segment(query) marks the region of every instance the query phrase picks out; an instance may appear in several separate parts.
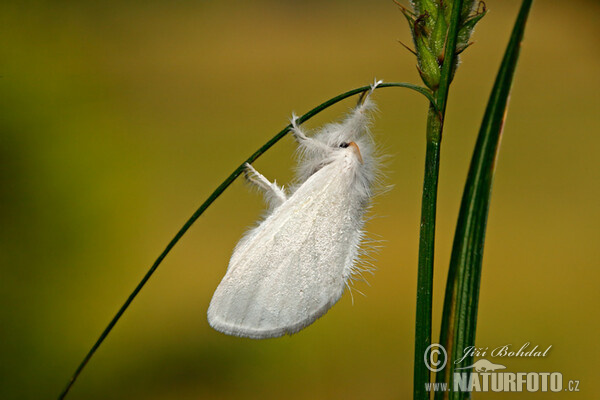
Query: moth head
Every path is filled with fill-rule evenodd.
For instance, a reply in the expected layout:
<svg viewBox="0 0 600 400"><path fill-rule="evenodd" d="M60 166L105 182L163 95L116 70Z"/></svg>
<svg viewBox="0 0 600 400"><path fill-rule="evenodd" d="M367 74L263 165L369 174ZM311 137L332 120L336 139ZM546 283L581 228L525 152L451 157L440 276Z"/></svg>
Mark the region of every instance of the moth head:
<svg viewBox="0 0 600 400"><path fill-rule="evenodd" d="M339 146L340 149L345 149L345 151L350 151L354 153L354 154L358 159L361 164L363 163L362 155L361 154L360 149L357 143L353 141L349 141L351 142L342 142Z"/></svg>

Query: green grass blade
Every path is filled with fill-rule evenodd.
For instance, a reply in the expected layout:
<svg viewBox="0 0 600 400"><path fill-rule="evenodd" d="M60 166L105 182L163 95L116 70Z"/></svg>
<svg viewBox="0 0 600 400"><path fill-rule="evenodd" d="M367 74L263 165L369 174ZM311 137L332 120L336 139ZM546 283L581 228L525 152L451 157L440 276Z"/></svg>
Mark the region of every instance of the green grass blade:
<svg viewBox="0 0 600 400"><path fill-rule="evenodd" d="M460 20L460 12L463 0L455 0L454 3L446 40L445 55L441 73L440 84L435 94L437 110L430 106L427 125L427 142L424 179L422 197L418 265L416 308L413 396L415 400L429 400L429 393L425 389L425 384L430 382L430 371L424 363L424 354L431 343L432 327L433 279L435 238L437 191L439 176L441 141L446 106L456 54L456 46Z"/></svg>
<svg viewBox="0 0 600 400"><path fill-rule="evenodd" d="M465 367L472 364L474 357L467 357L458 365L454 365L454 360L461 359L464 347L475 345L475 339L480 280L486 227L492 185L501 136L507 110L510 92L529 11L533 0L524 0L522 4L516 21L487 106L474 150L460 209L453 246L445 297L440 342L447 350L449 358L445 371L438 373L437 381L453 384L451 374L455 368ZM453 392L438 392L435 399L462 399L470 397L469 393Z"/></svg>
<svg viewBox="0 0 600 400"><path fill-rule="evenodd" d="M138 294L171 250L200 216L231 184L243 171L245 164L253 162L287 134L291 127L290 123L236 168L215 190L187 221L170 242L156 260L104 330L78 367L66 386L58 397L59 400L65 398L74 383L91 358ZM351 96L370 90L372 86L364 86L346 92L326 101L298 118L298 123L301 124L327 108ZM391 87L409 88L423 95L433 104L434 99L429 89L409 83L392 83L380 83L375 89Z"/></svg>

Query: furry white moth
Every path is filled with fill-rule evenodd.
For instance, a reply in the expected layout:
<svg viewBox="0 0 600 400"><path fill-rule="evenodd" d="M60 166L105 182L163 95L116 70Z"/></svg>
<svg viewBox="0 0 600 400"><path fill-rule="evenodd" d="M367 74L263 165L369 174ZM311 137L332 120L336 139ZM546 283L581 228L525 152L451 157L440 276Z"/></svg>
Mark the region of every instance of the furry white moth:
<svg viewBox="0 0 600 400"><path fill-rule="evenodd" d="M376 173L376 163L373 142L368 132L369 114L374 107L370 95L378 82L341 124L330 124L312 137L308 137L297 124L296 117L292 116L292 133L298 143L300 158L297 172L299 184L287 196L284 189L269 181L247 163L246 178L264 193L271 210L260 224L246 233L234 249L226 274L215 291L208 310L208 322L215 329L226 334L257 339L276 337L297 332L312 323L330 309L340 298L352 275L358 272L357 260L363 239L364 216L372 194L371 189Z"/></svg>

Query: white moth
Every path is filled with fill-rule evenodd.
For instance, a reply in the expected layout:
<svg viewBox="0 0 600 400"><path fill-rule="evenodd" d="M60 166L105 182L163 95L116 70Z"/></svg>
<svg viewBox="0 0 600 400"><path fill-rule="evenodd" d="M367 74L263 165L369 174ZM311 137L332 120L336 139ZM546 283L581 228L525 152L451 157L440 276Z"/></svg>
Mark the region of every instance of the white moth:
<svg viewBox="0 0 600 400"><path fill-rule="evenodd" d="M277 337L298 332L324 314L338 301L353 275L361 272L357 262L363 240L364 217L372 195L371 189L376 173L376 161L373 154L374 146L368 131L369 113L374 107L369 95L380 82L376 82L366 96L341 124L330 124L312 137L308 137L297 124L296 117L292 117L292 132L299 145L298 185L287 196L284 189L269 181L247 163L246 176L249 181L263 191L271 210L259 225L248 231L235 248L225 276L215 291L208 310L208 322L215 329L226 334L257 339Z"/></svg>

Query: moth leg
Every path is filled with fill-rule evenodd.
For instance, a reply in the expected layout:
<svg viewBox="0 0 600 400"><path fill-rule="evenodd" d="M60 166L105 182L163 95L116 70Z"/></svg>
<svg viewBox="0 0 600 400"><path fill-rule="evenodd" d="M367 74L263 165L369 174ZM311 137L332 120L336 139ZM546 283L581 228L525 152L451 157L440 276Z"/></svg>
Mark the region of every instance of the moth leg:
<svg viewBox="0 0 600 400"><path fill-rule="evenodd" d="M363 92L360 96L356 107L360 109L363 105L368 107L369 103L369 99L371 95L375 90L377 87L383 83L383 80L379 80L375 79L373 84L370 85L370 90Z"/></svg>
<svg viewBox="0 0 600 400"><path fill-rule="evenodd" d="M249 164L246 162L244 174L247 181L261 190L269 206L275 208L287 200L284 190L277 185L275 181L272 183Z"/></svg>
<svg viewBox="0 0 600 400"><path fill-rule="evenodd" d="M328 150L327 146L323 143L313 138L307 136L303 130L300 127L297 122L298 118L295 114L292 114L292 117L290 121L292 126L291 131L294 137L299 144L304 147L308 150Z"/></svg>

